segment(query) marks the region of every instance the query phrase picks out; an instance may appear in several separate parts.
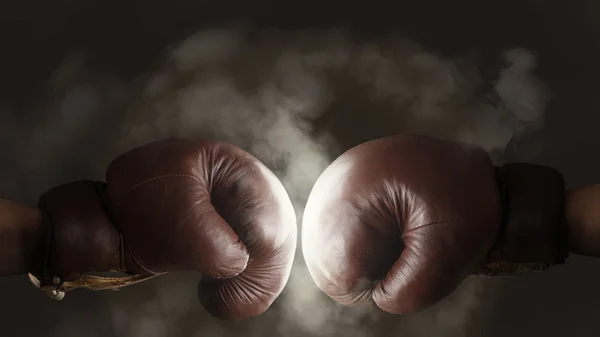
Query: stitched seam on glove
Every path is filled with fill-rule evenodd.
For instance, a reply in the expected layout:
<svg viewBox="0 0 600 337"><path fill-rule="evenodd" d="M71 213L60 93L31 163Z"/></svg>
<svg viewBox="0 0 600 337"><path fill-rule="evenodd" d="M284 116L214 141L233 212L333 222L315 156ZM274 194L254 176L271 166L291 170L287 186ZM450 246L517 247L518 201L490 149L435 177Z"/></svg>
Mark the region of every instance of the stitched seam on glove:
<svg viewBox="0 0 600 337"><path fill-rule="evenodd" d="M161 273L153 271L147 267L142 263L134 252L128 247L127 250L131 255L131 256L138 265L140 267L150 274L155 275L165 274L167 272Z"/></svg>
<svg viewBox="0 0 600 337"><path fill-rule="evenodd" d="M406 231L403 231L402 235L412 232L419 229L435 225L449 224L454 223L459 223L459 221L457 220L440 220L442 221L438 221L429 223L412 228Z"/></svg>
<svg viewBox="0 0 600 337"><path fill-rule="evenodd" d="M198 179L198 178L191 175L185 174L168 174L170 175L165 175L154 177L138 183L133 186L129 189L129 193L130 192L143 185L150 182L161 179L165 178L174 177L184 177L192 179L200 183L202 182Z"/></svg>

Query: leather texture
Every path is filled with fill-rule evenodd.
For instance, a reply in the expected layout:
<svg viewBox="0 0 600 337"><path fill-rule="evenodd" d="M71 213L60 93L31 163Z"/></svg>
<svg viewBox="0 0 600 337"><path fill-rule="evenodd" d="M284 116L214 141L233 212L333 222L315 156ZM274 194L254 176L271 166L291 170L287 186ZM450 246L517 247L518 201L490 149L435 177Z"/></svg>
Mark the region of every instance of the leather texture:
<svg viewBox="0 0 600 337"><path fill-rule="evenodd" d="M523 262L557 262L565 257L559 250L558 230L563 198L564 188L560 174L542 167L512 166L497 169L486 152L476 146L413 135L401 135L366 142L349 150L334 161L320 176L312 190L303 216L302 249L306 263L312 277L321 290L340 303L353 306L372 300L383 310L391 313L404 314L421 310L439 301L449 294L467 277L494 263L513 271ZM536 170L545 173L546 178L528 180ZM494 246L493 259L489 255Z"/></svg>
<svg viewBox="0 0 600 337"><path fill-rule="evenodd" d="M81 181L56 187L40 197L40 207L44 210L48 231L42 270L33 273L45 283L69 281L91 272L114 270L136 275L155 275L178 270L198 271L202 276L198 290L199 299L210 314L221 319L241 319L257 315L267 310L282 291L289 277L296 248L297 234L296 218L292 204L283 186L274 174L253 156L230 144L202 139L170 139L152 143L119 156L108 166L105 182Z"/></svg>

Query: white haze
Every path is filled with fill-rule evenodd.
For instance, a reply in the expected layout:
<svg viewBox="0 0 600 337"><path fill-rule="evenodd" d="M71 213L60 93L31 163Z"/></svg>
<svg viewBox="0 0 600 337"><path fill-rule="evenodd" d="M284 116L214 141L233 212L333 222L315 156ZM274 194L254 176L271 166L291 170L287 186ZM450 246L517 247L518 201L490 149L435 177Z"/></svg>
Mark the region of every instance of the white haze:
<svg viewBox="0 0 600 337"><path fill-rule="evenodd" d="M162 67L129 83L87 67L85 55L74 54L65 60L48 83L48 97L37 106L35 122L24 125L10 119L11 114L0 114L0 135L11 144L10 139L26 139L9 167L29 177L26 182L13 180L8 174L0 175L3 191L17 198L30 198L55 184L81 178L101 179L106 164L117 154L151 141L173 136L185 137L200 136L217 138L237 144L262 160L276 172L288 190L299 216L313 183L325 167L348 146L375 136L406 132L424 133L448 139L457 139L481 145L492 153L505 149L514 136L543 123L546 94L543 84L533 75L535 56L523 48L505 52L506 67L498 70L499 80L490 87L477 70L478 58L449 59L440 57L401 37L376 40L360 40L338 30L285 33L271 29L251 38L242 29L200 31L167 52ZM294 270L284 294L266 314L251 320L233 323L214 320L205 313L196 300L197 274L173 274L117 292L97 295L109 302L115 334L120 337L329 336L365 337L370 336L476 336L490 310L482 308L480 300L486 289L482 280L468 280L447 300L421 313L404 317L385 315L375 308L352 309L342 308L319 292L308 275L299 250ZM85 328L86 317L62 321L50 335L68 337L90 334ZM327 127L314 127L314 120Z"/></svg>

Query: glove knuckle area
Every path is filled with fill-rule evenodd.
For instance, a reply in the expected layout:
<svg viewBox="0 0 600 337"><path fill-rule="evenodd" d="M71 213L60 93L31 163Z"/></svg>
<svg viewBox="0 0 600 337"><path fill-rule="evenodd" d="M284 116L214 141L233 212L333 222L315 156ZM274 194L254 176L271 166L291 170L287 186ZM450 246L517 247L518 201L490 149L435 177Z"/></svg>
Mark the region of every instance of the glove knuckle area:
<svg viewBox="0 0 600 337"><path fill-rule="evenodd" d="M408 313L417 311L442 299L483 262L499 228L500 207L494 169L490 159L484 151L470 146L418 136L400 136L380 139L362 144L348 151L333 162L321 175L312 190L304 214L302 233L302 248L307 265L315 282L328 295L344 305L355 305L372 298L379 307L390 313Z"/></svg>
<svg viewBox="0 0 600 337"><path fill-rule="evenodd" d="M313 280L322 291L339 303L350 306L361 305L371 300L371 296L378 283L386 274L400 254L403 248L401 238L399 208L395 207L392 194L393 187L383 184L362 184L367 177L356 160L343 155L335 161L324 171L315 184L311 192L303 215L302 238L302 248L305 261Z"/></svg>
<svg viewBox="0 0 600 337"><path fill-rule="evenodd" d="M350 205L328 205L329 215L320 220L318 234L309 238L308 232L303 232L303 250L308 269L319 288L329 296L340 303L349 306L361 305L370 300L373 290L391 267L403 249L397 225L392 223L383 228L380 223L374 226L369 225L363 221L367 219L354 215Z"/></svg>
<svg viewBox="0 0 600 337"><path fill-rule="evenodd" d="M290 273L296 246L297 225L293 206L283 186L273 173L248 153L230 144L205 140L173 139L150 144L132 151L131 156L121 157L110 167L107 178L112 189L111 193L125 238L142 262L155 270L184 268L199 271L202 275L198 295L206 309L217 318L232 319L253 316L266 310L284 288ZM139 234L139 226L143 226L144 236ZM127 171L121 176L120 169ZM132 169L141 173L132 174Z"/></svg>
<svg viewBox="0 0 600 337"><path fill-rule="evenodd" d="M213 203L223 218L234 230L248 249L250 260L247 267L241 274L229 279L219 280L203 278L199 285L198 292L199 299L208 312L214 316L224 319L242 319L258 315L266 311L283 290L289 278L296 248L297 236L296 216L291 202L282 184L270 170L255 159L244 165L244 172L240 174L229 172L223 176L237 176L237 179L228 181L223 178L213 189Z"/></svg>
<svg viewBox="0 0 600 337"><path fill-rule="evenodd" d="M39 203L44 215L44 222L48 225L49 233L49 240L46 255L49 276L57 276L64 280L71 280L86 272L100 271L120 268L120 246L119 235L107 214L101 199L101 195L104 184L92 181L78 181L72 183L61 185L50 190L40 197Z"/></svg>

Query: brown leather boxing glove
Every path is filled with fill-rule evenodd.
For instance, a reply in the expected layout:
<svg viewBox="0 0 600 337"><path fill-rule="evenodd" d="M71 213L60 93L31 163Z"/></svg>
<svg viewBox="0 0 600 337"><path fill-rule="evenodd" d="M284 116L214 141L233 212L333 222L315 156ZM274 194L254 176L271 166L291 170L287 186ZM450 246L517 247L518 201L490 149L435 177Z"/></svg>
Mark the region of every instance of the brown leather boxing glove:
<svg viewBox="0 0 600 337"><path fill-rule="evenodd" d="M114 160L107 169L106 182L80 181L53 188L40 198L39 207L43 210L47 232L40 249L39 269L31 272L32 281L55 298L62 298L64 292L76 288L99 289L114 289L171 271L182 270L198 271L202 276L198 292L200 300L209 313L221 319L239 319L257 315L265 311L282 291L289 277L295 252L297 232L296 219L292 204L283 186L273 173L254 157L233 145L208 140L170 139L149 144L126 153ZM124 278L103 278L87 275L99 271L119 271L132 275Z"/></svg>
<svg viewBox="0 0 600 337"><path fill-rule="evenodd" d="M302 231L302 249L307 266L314 280L321 290L340 303L352 306L373 299L380 308L391 313L410 313L426 308L448 295L469 275L478 274L493 275L518 273L527 270L542 270L552 265L563 263L568 254L563 227L564 180L560 173L547 167L527 164L509 164L496 168L487 153L477 147L420 136L405 135L374 140L352 148L334 161L321 175L313 188L304 212Z"/></svg>

